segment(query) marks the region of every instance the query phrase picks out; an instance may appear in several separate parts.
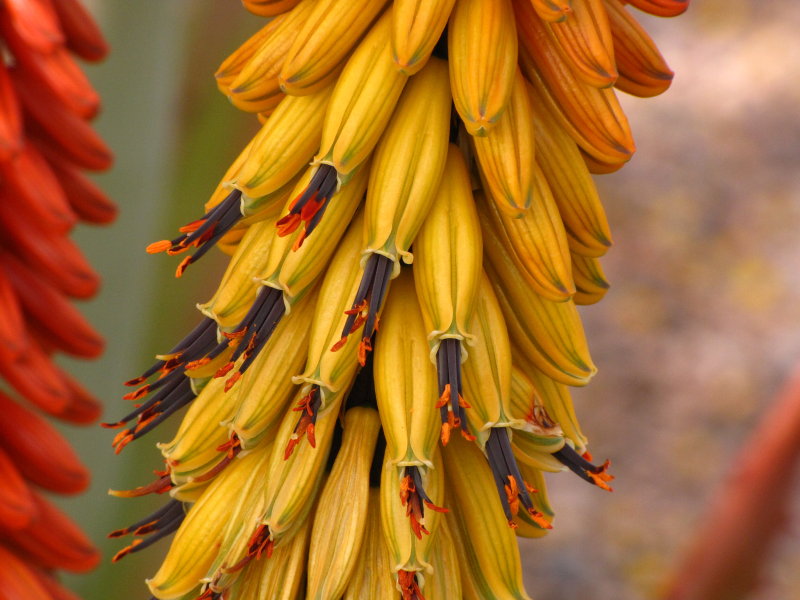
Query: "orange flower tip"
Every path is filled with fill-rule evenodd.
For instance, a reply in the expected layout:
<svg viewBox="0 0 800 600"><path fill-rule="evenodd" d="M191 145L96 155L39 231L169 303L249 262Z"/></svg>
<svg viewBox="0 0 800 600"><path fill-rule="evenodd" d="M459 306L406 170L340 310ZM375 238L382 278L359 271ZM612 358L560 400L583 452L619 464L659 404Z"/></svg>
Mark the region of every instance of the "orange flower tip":
<svg viewBox="0 0 800 600"><path fill-rule="evenodd" d="M300 442L304 436L308 439L309 444L312 448L316 448L315 429L315 425L319 410L321 406L321 396L319 387L315 385L311 387L309 393L302 397L296 406L293 410L302 413L288 442L284 455L286 461L291 455L294 449Z"/></svg>
<svg viewBox="0 0 800 600"><path fill-rule="evenodd" d="M358 361L361 367L363 367L366 365L367 353L373 350L370 337L364 337L359 344L357 354Z"/></svg>
<svg viewBox="0 0 800 600"><path fill-rule="evenodd" d="M534 509L528 509L528 512L534 522L539 526L544 529L552 529L553 527L551 523L547 521L543 514L538 511Z"/></svg>
<svg viewBox="0 0 800 600"><path fill-rule="evenodd" d="M234 366L234 362L228 362L219 369L217 371L214 376L216 378L220 378L226 375L232 370Z"/></svg>
<svg viewBox="0 0 800 600"><path fill-rule="evenodd" d="M332 346L331 349L332 352L335 352L341 349L347 342L348 336L344 336Z"/></svg>
<svg viewBox="0 0 800 600"><path fill-rule="evenodd" d="M512 450L507 428L492 428L485 446L486 455L493 474L506 518L510 522L519 511L520 505L524 507L529 513L534 509L532 500L526 484L521 474Z"/></svg>
<svg viewBox="0 0 800 600"><path fill-rule="evenodd" d="M193 255L188 257L184 258L176 269L175 276L176 278L180 278L188 267L193 261Z"/></svg>
<svg viewBox="0 0 800 600"><path fill-rule="evenodd" d="M135 550L135 548L144 541L140 539L135 539L132 543L115 554L111 560L113 564L117 562Z"/></svg>
<svg viewBox="0 0 800 600"><path fill-rule="evenodd" d="M292 247L292 251L297 251L302 245L307 236L308 232L304 229L297 237L293 243Z"/></svg>
<svg viewBox="0 0 800 600"><path fill-rule="evenodd" d="M232 433L228 441L218 446L216 450L220 452L224 452L231 458L235 457L241 450L241 441L236 433Z"/></svg>
<svg viewBox="0 0 800 600"><path fill-rule="evenodd" d="M212 361L208 357L204 357L199 359L188 362L185 367L186 370L194 370L198 369L211 362Z"/></svg>
<svg viewBox="0 0 800 600"><path fill-rule="evenodd" d="M168 473L159 477L151 483L144 486L140 486L131 490L109 490L109 495L122 498L128 498L139 497L151 494L162 494L169 491L174 486Z"/></svg>
<svg viewBox="0 0 800 600"><path fill-rule="evenodd" d="M192 233L197 231L206 221L206 219L198 219L180 227L179 230L182 233Z"/></svg>
<svg viewBox="0 0 800 600"><path fill-rule="evenodd" d="M115 429L123 426L127 423L124 421L119 421L117 422L106 422L100 423L100 427L111 429Z"/></svg>
<svg viewBox="0 0 800 600"><path fill-rule="evenodd" d="M242 373L237 371L227 380L224 386L224 390L225 392L229 391L242 376Z"/></svg>
<svg viewBox="0 0 800 600"><path fill-rule="evenodd" d="M449 509L442 507L436 505L426 500L427 501L424 501L425 506L430 509L440 513L449 513Z"/></svg>
<svg viewBox="0 0 800 600"><path fill-rule="evenodd" d="M443 423L441 427L440 440L443 447L449 443L450 438L450 434L452 426L448 423Z"/></svg>
<svg viewBox="0 0 800 600"><path fill-rule="evenodd" d="M595 485L607 491L614 491L607 483L615 478L608 471L611 462L607 460L600 466L595 465L576 452L571 446L566 445L561 449L552 455L574 473L586 481Z"/></svg>
<svg viewBox="0 0 800 600"><path fill-rule="evenodd" d="M435 505L427 495L423 487L421 475L417 466L405 467L404 474L400 484L400 499L402 504L406 509L406 515L409 519L410 525L413 533L418 539L422 539L423 534L430 534L423 524L424 518L424 507L427 507L438 512L448 512L447 509Z"/></svg>
<svg viewBox="0 0 800 600"><path fill-rule="evenodd" d="M402 600L425 600L419 587L416 573L412 571L400 570L398 573L398 584L400 588Z"/></svg>
<svg viewBox="0 0 800 600"><path fill-rule="evenodd" d="M284 237L294 232L298 228L301 223L300 215L290 213L277 221L276 224L278 236Z"/></svg>
<svg viewBox="0 0 800 600"><path fill-rule="evenodd" d="M115 438L112 444L115 454L120 454L123 449L131 442L135 439L133 434L129 433L130 430L125 430L123 436Z"/></svg>
<svg viewBox="0 0 800 600"><path fill-rule="evenodd" d="M296 251L302 244L304 239L310 235L322 219L329 201L336 191L338 174L335 168L329 165L322 164L317 168L308 185L289 205L289 212L277 222L278 236L284 236L294 232L303 222L304 230L292 246Z"/></svg>
<svg viewBox="0 0 800 600"><path fill-rule="evenodd" d="M172 243L168 240L163 240L149 244L146 248L146 252L150 254L154 254L159 253L166 251L172 247Z"/></svg>
<svg viewBox="0 0 800 600"><path fill-rule="evenodd" d="M170 246L166 249L169 254L177 254L191 247L199 248L194 254L183 261L176 272L176 276L180 278L187 265L197 261L229 231L242 219L241 207L241 190L233 190L220 203L216 205L200 218L180 228L182 235L169 241Z"/></svg>
<svg viewBox="0 0 800 600"><path fill-rule="evenodd" d="M124 395L123 398L125 400L137 400L147 395L150 391L150 386L146 385L141 387L134 391Z"/></svg>
<svg viewBox="0 0 800 600"><path fill-rule="evenodd" d="M249 541L247 555L237 563L225 569L226 573L233 573L241 570L253 560L259 560L264 554L267 558L271 558L274 548L274 541L268 526L264 524L260 524L253 533Z"/></svg>
<svg viewBox="0 0 800 600"><path fill-rule="evenodd" d="M584 459L590 462L594 461L593 460L593 457L591 453L587 450L580 455L584 458Z"/></svg>
<svg viewBox="0 0 800 600"><path fill-rule="evenodd" d="M461 362L461 340L450 338L442 340L437 353L437 370L440 396L435 406L440 410L440 416L443 426L448 425L448 441L450 429L460 427L463 436L469 440L469 424L465 408L470 408L469 404L465 402L462 393ZM453 390L458 390L454 395Z"/></svg>
<svg viewBox="0 0 800 600"><path fill-rule="evenodd" d="M292 435L289 440L286 448L284 454L284 460L288 460L291 456L293 452L295 447L300 443L300 439L297 435Z"/></svg>
<svg viewBox="0 0 800 600"><path fill-rule="evenodd" d="M222 332L223 337L231 341L237 340L241 339L245 335L247 331L246 327L239 329L229 332Z"/></svg>

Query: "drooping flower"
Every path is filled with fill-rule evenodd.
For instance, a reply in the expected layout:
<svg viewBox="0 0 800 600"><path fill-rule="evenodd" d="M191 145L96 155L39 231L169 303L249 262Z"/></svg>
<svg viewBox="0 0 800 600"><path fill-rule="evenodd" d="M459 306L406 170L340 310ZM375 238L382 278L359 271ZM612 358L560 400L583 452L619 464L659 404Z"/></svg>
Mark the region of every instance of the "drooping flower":
<svg viewBox="0 0 800 600"><path fill-rule="evenodd" d="M585 386L595 372L576 306L601 300L608 286L598 260L611 246L611 234L591 176L623 167L636 149L613 87L646 97L666 90L673 75L623 0L393 0L244 0L251 13L273 18L220 66L216 84L238 109L257 114L263 127L234 162L206 204L204 217L182 228L183 235L148 248L175 254L196 246L177 274L216 244L232 258L214 298L200 305L202 323L137 379L130 399L149 398L113 426L126 427L114 441L118 450L188 403L188 409L174 440L159 444L167 464L156 482L119 495L169 491L169 504L151 517L121 531L138 536L121 556L178 531L163 564L148 584L156 599L295 598L302 588L312 598L401 598L526 597L515 536L540 537L553 526L543 473L569 470L600 488L610 490L609 462L594 465L570 399L569 386ZM653 14L672 16L686 10L686 0L636 0L628 3Z"/></svg>
<svg viewBox="0 0 800 600"><path fill-rule="evenodd" d="M99 560L98 552L75 524L45 497L45 493L76 494L87 488L89 473L63 436L43 417L47 415L74 424L89 424L98 418L101 406L82 386L53 362L52 357L57 351L81 358L94 358L103 350L103 341L69 300L92 297L100 280L68 235L77 222L101 224L112 221L117 209L82 171L107 169L111 162L111 153L89 125L99 108L99 99L75 60L100 61L108 49L96 25L78 0L6 0L0 3L0 41L3 57L0 61L0 377L3 385L0 394L0 557L0 595L26 600L74 597L57 582L57 570L81 572L91 569Z"/></svg>

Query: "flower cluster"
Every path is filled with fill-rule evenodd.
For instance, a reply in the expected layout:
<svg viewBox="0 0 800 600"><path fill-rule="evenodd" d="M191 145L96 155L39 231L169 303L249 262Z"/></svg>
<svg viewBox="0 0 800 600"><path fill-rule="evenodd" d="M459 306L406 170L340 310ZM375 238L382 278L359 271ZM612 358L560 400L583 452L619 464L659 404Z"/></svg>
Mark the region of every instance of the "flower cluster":
<svg viewBox="0 0 800 600"><path fill-rule="evenodd" d="M117 210L82 171L104 169L110 166L111 154L89 124L99 109L99 99L74 59L97 61L108 51L99 30L78 0L3 0L0 4L0 44L4 55L0 63L0 376L5 384L0 392L0 587L3 597L36 600L73 597L56 581L55 570L85 571L96 565L100 556L80 530L41 493L75 494L88 487L89 474L67 442L42 414L77 424L91 423L100 415L100 406L93 397L51 360L56 351L83 358L95 358L102 350L104 342L69 301L91 297L98 289L99 279L68 235L77 222L104 224L114 219Z"/></svg>
<svg viewBox="0 0 800 600"><path fill-rule="evenodd" d="M158 600L285 598L526 598L515 536L539 537L553 526L543 473L570 470L593 485L610 490L608 464L594 465L573 409L568 386L585 386L595 372L576 306L599 301L608 287L598 260L611 245L611 234L590 174L615 171L631 158L635 146L613 88L645 97L665 91L673 76L653 43L620 0L242 0L251 13L274 18L221 64L216 84L237 108L256 114L263 125L224 176L201 218L183 227L178 237L152 244L147 251L175 254L194 251L179 264L177 276L215 245L233 257L214 296L198 306L203 316L198 326L131 384L136 408L115 424L117 452L186 405L188 409L173 440L159 445L166 463L155 482L121 494L169 493L170 501L158 512L114 534L136 536L118 557L177 532L161 567L147 585ZM638 9L668 17L686 10L686 0L629 0Z"/></svg>

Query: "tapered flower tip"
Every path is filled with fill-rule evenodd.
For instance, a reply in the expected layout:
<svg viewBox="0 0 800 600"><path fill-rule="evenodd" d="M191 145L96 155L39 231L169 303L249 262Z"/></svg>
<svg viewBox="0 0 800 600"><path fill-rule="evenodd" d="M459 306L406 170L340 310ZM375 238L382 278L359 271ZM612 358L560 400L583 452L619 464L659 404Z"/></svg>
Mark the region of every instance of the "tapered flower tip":
<svg viewBox="0 0 800 600"><path fill-rule="evenodd" d="M432 0L425 2L414 0L395 0L392 7L391 47L392 57L400 71L408 75L413 75L425 66L444 30L456 0Z"/></svg>
<svg viewBox="0 0 800 600"><path fill-rule="evenodd" d="M690 0L628 0L628 3L637 8L652 15L664 17L672 17L680 15L687 10Z"/></svg>
<svg viewBox="0 0 800 600"><path fill-rule="evenodd" d="M0 587L3 591L4 596L8 598L16 598L28 600L49 600L53 598L39 579L38 573L15 553L0 544Z"/></svg>
<svg viewBox="0 0 800 600"><path fill-rule="evenodd" d="M32 494L11 458L0 448L0 480L4 481L0 489L0 528L19 529L29 524L35 513L35 506L33 502Z"/></svg>
<svg viewBox="0 0 800 600"><path fill-rule="evenodd" d="M4 415L0 422L0 445L13 460L17 467L25 478L48 490L60 493L73 494L84 490L89 485L89 472L80 461L75 452L59 432L42 418L23 407L4 394L0 393L0 412Z"/></svg>
<svg viewBox="0 0 800 600"><path fill-rule="evenodd" d="M21 555L26 556L34 563L45 569L65 569L78 573L89 571L99 563L100 555L80 529L62 512L35 492L32 495L35 507L35 513L29 524L21 529L3 532L4 542L17 549Z"/></svg>

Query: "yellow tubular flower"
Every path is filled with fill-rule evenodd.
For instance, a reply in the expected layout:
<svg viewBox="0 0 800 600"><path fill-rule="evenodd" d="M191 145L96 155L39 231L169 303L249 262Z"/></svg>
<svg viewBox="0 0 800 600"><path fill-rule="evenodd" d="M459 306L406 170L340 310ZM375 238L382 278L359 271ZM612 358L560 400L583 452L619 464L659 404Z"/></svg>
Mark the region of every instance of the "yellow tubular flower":
<svg viewBox="0 0 800 600"><path fill-rule="evenodd" d="M651 38L618 0L603 0L609 18L614 47L614 51L620 75L615 84L616 88L627 93L642 97L651 97L664 92L670 86L674 74L668 66Z"/></svg>
<svg viewBox="0 0 800 600"><path fill-rule="evenodd" d="M225 383L224 379L211 379L192 403L186 416L172 441L158 444L159 449L170 467L173 482L177 484L212 474L215 468L226 460L226 454L218 448L227 442L228 438L226 431L219 427L220 423L227 420L235 413L238 403L238 388L226 393L224 389Z"/></svg>
<svg viewBox="0 0 800 600"><path fill-rule="evenodd" d="M451 526L446 516L440 523L431 555L431 562L433 569L433 574L425 579L424 595L426 600L448 600L452 598L462 598L461 579L461 564L462 558L457 552L450 530Z"/></svg>
<svg viewBox="0 0 800 600"><path fill-rule="evenodd" d="M286 302L290 305L313 284L328 264L340 240L363 199L366 188L368 171L364 169L358 172L349 183L333 194L328 203L316 209L315 215L309 219L304 228L291 230L288 224L278 228L278 237L272 240L268 256L256 278L263 284L282 290ZM300 193L306 187L312 172L312 167L298 183L295 192ZM290 213L294 199L283 210L279 224ZM308 236L317 229L317 235L307 240Z"/></svg>
<svg viewBox="0 0 800 600"><path fill-rule="evenodd" d="M442 422L441 439L443 444L447 443L452 427L460 428L463 435L470 436L464 402L462 397L461 364L467 355L461 344L465 339L469 344L473 338L468 326L473 312L480 279L482 254L482 240L478 218L471 192L469 174L460 149L450 144L444 175L432 208L414 243L416 258L413 269L417 293L430 347L430 357L437 364L440 418Z"/></svg>
<svg viewBox="0 0 800 600"><path fill-rule="evenodd" d="M515 456L520 460L520 470L522 464L534 464L541 470L556 472L563 470L563 465L550 455L562 449L566 441L561 427L553 421L536 391L530 378L515 365L512 369L510 408L515 417L524 422L515 429L512 444Z"/></svg>
<svg viewBox="0 0 800 600"><path fill-rule="evenodd" d="M612 85L617 79L612 35L603 0L583 0L572 3L569 18L549 25L550 29L577 76L584 82L595 87L606 87Z"/></svg>
<svg viewBox="0 0 800 600"><path fill-rule="evenodd" d="M398 505L391 510L396 511L402 504L410 521L406 526L419 539L426 531L425 507L435 511L441 511L427 488L430 472L433 468L437 437L436 384L435 370L430 360L423 322L420 314L411 274L405 272L396 280L391 298L383 314L381 333L374 360L374 380L376 397L387 445L384 469L390 469L400 476L400 495L393 500ZM395 557L405 554L396 550Z"/></svg>
<svg viewBox="0 0 800 600"><path fill-rule="evenodd" d="M520 387L515 392L512 384L512 392L528 396L530 404L536 402L534 395L538 397L547 414L557 423L565 435L579 452L585 452L588 441L578 423L570 393L568 387L549 377L531 363L525 360L521 352L514 352L514 363L528 376L530 385L525 380L512 378L512 382L517 383Z"/></svg>
<svg viewBox="0 0 800 600"><path fill-rule="evenodd" d="M291 453L281 450L288 447L293 435L297 419L294 412L287 412L275 437L275 449L266 472L265 509L248 550L248 557L257 556L264 548L268 549L284 540L289 540L303 524L314 504L313 500L316 496L330 449L339 408L346 393L339 393L332 398L327 410L321 412L315 423L313 444L302 445Z"/></svg>
<svg viewBox="0 0 800 600"><path fill-rule="evenodd" d="M217 85L239 109L255 113L262 126L207 200L205 214L181 228L179 237L150 245L150 252L195 252L178 265L178 275L215 245L233 256L198 325L128 385L138 386L124 397L138 403L130 413L108 427L123 428L112 441L117 453L183 407L189 408L173 440L158 445L168 463L153 482L114 495L127 497L169 492L169 502L148 517L111 534L136 536L113 560L177 532L165 561L149 584L157 600L385 600L525 600L516 537L542 538L554 521L543 474L570 471L601 489L610 490L609 461L594 465L567 386L586 386L595 372L576 305L598 302L609 288L599 261L613 241L592 175L620 169L636 148L613 88L648 97L666 89L673 73L625 4L665 17L681 13L688 0L332 0L242 0L247 9L271 20L218 68Z"/></svg>
<svg viewBox="0 0 800 600"><path fill-rule="evenodd" d="M565 228L570 251L584 255L595 257L604 255L612 243L608 223L593 180L576 144L566 131L559 126L556 118L531 85L527 87L533 99L533 107L537 162L552 194Z"/></svg>
<svg viewBox="0 0 800 600"><path fill-rule="evenodd" d="M242 192L244 198L257 198L272 193L290 181L305 165L318 149L321 137L320 129L332 90L330 86L316 93L301 97L289 96L283 99L250 143L250 151L235 176L230 183Z"/></svg>
<svg viewBox="0 0 800 600"><path fill-rule="evenodd" d="M239 577L240 569L231 558L240 556L246 548L249 539L251 524L256 521L264 509L264 500L263 489L265 481L262 475L248 481L242 489L241 501L230 509L225 528L222 534L215 560L210 565L206 574L201 581L215 589L223 589L229 585L230 580ZM230 469L241 469L246 464L249 471L264 474L274 451L274 445L268 442L252 452L245 453L235 459Z"/></svg>
<svg viewBox="0 0 800 600"><path fill-rule="evenodd" d="M291 95L305 95L323 87L335 77L338 66L355 45L384 6L386 0L316 0L311 13L297 35L293 44L286 54L285 59L279 78L282 89Z"/></svg>
<svg viewBox="0 0 800 600"><path fill-rule="evenodd" d="M524 428L528 425L522 416L515 418L511 403L511 358L510 345L501 311L488 279L483 275L473 319L473 328L476 338L470 357L464 365L464 381L467 397L472 404L472 424L475 428L478 443L485 451L501 496L504 511L510 523L522 504L532 517L537 518L529 493L521 476L510 446L510 427Z"/></svg>
<svg viewBox="0 0 800 600"><path fill-rule="evenodd" d="M508 105L489 135L473 137L473 142L484 184L490 198L497 203L498 208L513 217L519 217L530 207L534 197L533 168L535 150L532 106L524 78L517 68Z"/></svg>
<svg viewBox="0 0 800 600"><path fill-rule="evenodd" d="M407 77L396 69L390 54L390 39L391 11L387 11L376 23L358 46L346 64L333 92L324 121L320 148L313 163L328 165L336 169L338 185L343 184L351 173L370 155L388 122L397 101L407 81ZM365 4L380 5L380 2L369 2ZM350 2L354 6L362 3Z"/></svg>
<svg viewBox="0 0 800 600"><path fill-rule="evenodd" d="M236 107L249 112L268 112L275 108L285 97L281 89L278 77L285 60L286 53L295 41L300 30L307 20L315 3L314 0L304 0L294 9L273 19L270 24L270 32L262 38L257 49L227 86L227 93L231 101Z"/></svg>
<svg viewBox="0 0 800 600"><path fill-rule="evenodd" d="M206 574L216 557L231 515L237 512L249 498L247 492L252 487L257 487L259 479L253 476L253 467L258 466L266 451L238 459L217 477L189 512L173 542L166 557L157 573L147 583L152 594L160 600L170 600L178 598L194 589ZM238 498L238 503L231 501Z"/></svg>
<svg viewBox="0 0 800 600"><path fill-rule="evenodd" d="M600 301L604 297L610 286L606 279L601 265L598 259L583 256L573 253L572 258L573 274L577 291L574 297L575 303L579 305L586 305L593 304Z"/></svg>
<svg viewBox="0 0 800 600"><path fill-rule="evenodd" d="M419 309L412 275L404 272L395 282L391 296L382 315L381 328L374 361L374 378L376 395L387 443L387 457L391 464L398 467L411 466L429 468L433 466L432 457L437 441L437 412L435 408L437 393L435 370L430 360L425 330Z"/></svg>
<svg viewBox="0 0 800 600"><path fill-rule="evenodd" d="M471 329L475 337L470 350L470 355L463 365L463 374L465 393L471 409L468 414L480 445L484 447L488 435L487 430L493 427L505 427L522 425L523 421L513 418L509 404L511 380L511 349L505 324L499 304L486 275L482 274L475 304L475 310L471 323Z"/></svg>
<svg viewBox="0 0 800 600"><path fill-rule="evenodd" d="M363 541L358 559L358 566L354 571L349 581L343 600L362 600L366 598L389 598L396 594L395 582L392 573L389 551L384 540L381 523L380 504L380 490L376 488L369 488L369 503Z"/></svg>
<svg viewBox="0 0 800 600"><path fill-rule="evenodd" d="M445 27L456 0L394 0L392 8L392 56L399 69L407 75L413 75L425 66Z"/></svg>
<svg viewBox="0 0 800 600"><path fill-rule="evenodd" d="M339 600L356 565L365 531L369 493L369 473L380 425L378 414L373 408L357 407L346 412L343 422L344 433L342 443L327 482L320 496L318 509L314 518L308 558L308 579L307 598L315 600Z"/></svg>
<svg viewBox="0 0 800 600"><path fill-rule="evenodd" d="M519 552L513 529L504 518L491 470L478 448L461 439L457 438L443 450L448 490L451 499L448 504L451 509L449 520L450 529L460 561L463 593L464 598L475 600L493 599L510 600L530 600L523 585Z"/></svg>
<svg viewBox="0 0 800 600"><path fill-rule="evenodd" d="M275 548L270 559L253 561L247 564L231 586L230 597L251 600L295 600L300 592L304 583L304 576L311 523L309 518L291 540Z"/></svg>
<svg viewBox="0 0 800 600"><path fill-rule="evenodd" d="M317 298L316 292L297 303L292 311L277 327L275 333L253 364L253 375L244 379L239 387L241 401L233 417L224 423L229 429L231 435L235 435L244 451L257 446L273 431L296 389L291 379L303 366L307 353L309 334L307 325L313 314Z"/></svg>
<svg viewBox="0 0 800 600"><path fill-rule="evenodd" d="M238 76L241 71L252 59L260 49L263 44L272 35L274 31L282 22L283 20L273 19L252 36L233 53L223 61L214 74L219 91L228 96L230 85Z"/></svg>
<svg viewBox="0 0 800 600"><path fill-rule="evenodd" d="M565 230L552 195L540 168L534 164L531 169L534 183L535 205L515 219L498 210L497 204L480 197L478 204L484 229L492 228L497 239L502 240L504 247L510 249L509 255L513 258L515 265L532 290L544 298L556 302L568 300L574 293L568 243Z"/></svg>
<svg viewBox="0 0 800 600"><path fill-rule="evenodd" d="M396 574L400 588L407 586L410 580L418 579L418 585L423 586L426 574L431 574L433 568L430 562L433 543L440 523L446 517L441 514L442 509L428 511L423 517L421 505L424 501L427 508L433 508L437 505L441 506L444 496L444 480L443 465L440 453L437 448L434 457L434 466L425 473L424 483L427 501L419 496L421 478L419 469L415 470L414 481L409 481L410 476L405 474L407 470L395 466L387 452L384 460L380 484L381 518L384 537L389 550L392 573ZM398 497L405 498L405 506L398 501Z"/></svg>
<svg viewBox="0 0 800 600"><path fill-rule="evenodd" d="M484 227L485 268L494 288L503 311L511 340L524 355L547 374L557 380L568 385L585 386L597 370L590 357L582 325L573 301L553 302L538 296L530 287L504 246L493 233L490 227Z"/></svg>
<svg viewBox="0 0 800 600"><path fill-rule="evenodd" d="M321 218L320 209L325 207L333 194L349 181L369 157L384 130L408 77L397 70L390 56L389 45L391 14L390 10L380 18L363 40L348 61L333 91L322 127L320 148L312 163L311 177L305 190L293 201L289 213L278 222L283 234L291 232L303 221L312 226Z"/></svg>
<svg viewBox="0 0 800 600"><path fill-rule="evenodd" d="M359 214L350 226L330 264L320 290L320 297L326 301L317 303L311 326L308 356L305 370L293 380L301 386L312 405L318 401L321 408L327 407L331 395L341 391L349 385L355 375L358 364L359 339L357 335L348 338L335 353L330 348L340 340L340 333L348 317L344 312L350 305L350 299L357 288L362 270L359 265L359 261L362 236L363 219Z"/></svg>
<svg viewBox="0 0 800 600"><path fill-rule="evenodd" d="M599 161L612 164L621 164L630 159L635 149L628 122L612 90L607 88L598 89L582 82L575 76L569 62L563 58L551 34L528 2L515 2L515 8L521 46L521 65L523 72L535 87L546 89L543 93L552 96L552 102L563 115L564 125L582 149Z"/></svg>
<svg viewBox="0 0 800 600"><path fill-rule="evenodd" d="M199 310L206 316L214 319L221 328L230 330L241 321L255 300L258 288L253 279L261 268L269 252L272 241L276 236L274 218L254 224L248 229L233 256L214 295L209 301L197 305Z"/></svg>
<svg viewBox="0 0 800 600"><path fill-rule="evenodd" d="M433 57L420 73L411 79L399 102L391 123L384 133L376 150L371 169L366 202L365 255L376 253L393 260L392 277L396 277L400 270L399 259L409 264L414 259L408 251L435 198L444 170L447 153L450 124L450 89L445 62Z"/></svg>
<svg viewBox="0 0 800 600"><path fill-rule="evenodd" d="M473 135L486 135L494 126L506 107L511 96L517 60L517 38L511 0L459 0L453 10L448 27L448 54L454 104L469 133Z"/></svg>

